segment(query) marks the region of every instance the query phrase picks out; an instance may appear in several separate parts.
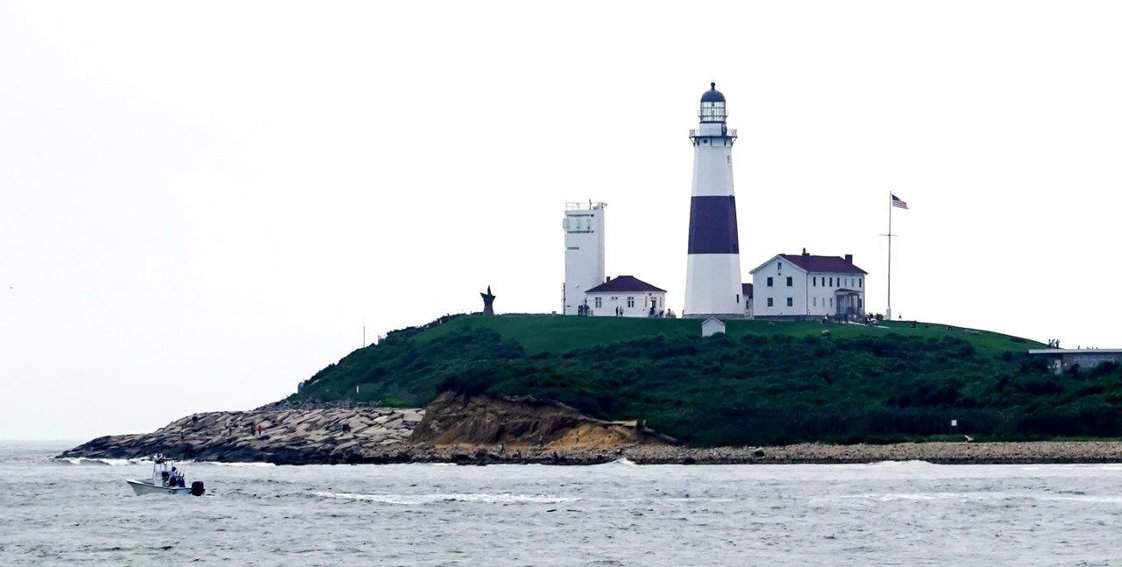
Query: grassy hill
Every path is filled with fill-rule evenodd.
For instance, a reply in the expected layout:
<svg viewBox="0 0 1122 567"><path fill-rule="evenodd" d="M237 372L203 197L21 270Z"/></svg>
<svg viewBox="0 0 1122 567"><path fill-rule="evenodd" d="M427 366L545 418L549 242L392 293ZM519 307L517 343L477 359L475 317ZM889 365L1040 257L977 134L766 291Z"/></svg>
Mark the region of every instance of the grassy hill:
<svg viewBox="0 0 1122 567"><path fill-rule="evenodd" d="M421 340L430 340L467 329L488 329L520 344L528 354L559 353L663 334L668 338L687 338L699 336L700 321L693 319L643 319L512 314L495 317L469 316L455 317L440 325L432 326L417 337ZM912 322L885 322L876 327L860 325L824 325L817 322L771 322L756 320L728 320L726 324L726 335L731 338L739 338L747 335L803 337L818 336L827 328L835 338L883 337L893 333L909 337L942 339L948 337L962 339L979 349L996 352L1005 351L1023 351L1029 348L1046 348L1041 343L1007 335L939 324Z"/></svg>
<svg viewBox="0 0 1122 567"><path fill-rule="evenodd" d="M560 400L594 416L609 419L642 419L654 428L697 445L784 443L811 440L843 442L918 439L963 432L990 438L1017 439L1063 436L1122 436L1122 370L1115 366L1056 377L1023 354L1040 343L1006 335L929 323L890 323L878 327L749 321L727 321L727 335L701 339L699 321L569 317L542 315L509 315L497 317L458 316L391 333L380 344L356 351L307 380L292 400L343 400L413 406L424 405L442 390L503 395L527 395ZM961 427L952 433L949 420L957 419Z"/></svg>

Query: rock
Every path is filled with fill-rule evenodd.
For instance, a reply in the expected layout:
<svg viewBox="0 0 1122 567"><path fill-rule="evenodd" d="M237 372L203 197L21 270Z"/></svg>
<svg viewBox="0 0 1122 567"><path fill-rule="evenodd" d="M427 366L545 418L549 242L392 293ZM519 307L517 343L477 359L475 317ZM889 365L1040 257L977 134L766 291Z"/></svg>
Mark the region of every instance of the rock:
<svg viewBox="0 0 1122 567"><path fill-rule="evenodd" d="M400 409L389 408L319 408L305 406L280 410L269 407L247 412L215 412L190 416L175 421L152 433L100 437L63 453L61 457L120 458L142 458L159 452L178 460L225 461L265 461L287 464L381 461L389 451L401 452L401 447L420 420L405 420ZM387 417L383 425L373 424L377 417ZM409 410L410 415L424 414L422 410ZM257 424L268 429L257 435Z"/></svg>

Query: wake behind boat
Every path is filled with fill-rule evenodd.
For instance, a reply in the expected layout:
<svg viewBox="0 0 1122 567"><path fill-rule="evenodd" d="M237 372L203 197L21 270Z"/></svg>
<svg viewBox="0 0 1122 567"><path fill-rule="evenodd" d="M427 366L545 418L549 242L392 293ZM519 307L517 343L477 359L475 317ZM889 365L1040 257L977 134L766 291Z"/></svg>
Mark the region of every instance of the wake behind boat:
<svg viewBox="0 0 1122 567"><path fill-rule="evenodd" d="M187 487L184 474L161 455L155 455L153 459L152 478L147 480L126 479L126 483L131 487L136 495L154 494L187 495L201 496L205 493L204 483L200 481L194 481Z"/></svg>

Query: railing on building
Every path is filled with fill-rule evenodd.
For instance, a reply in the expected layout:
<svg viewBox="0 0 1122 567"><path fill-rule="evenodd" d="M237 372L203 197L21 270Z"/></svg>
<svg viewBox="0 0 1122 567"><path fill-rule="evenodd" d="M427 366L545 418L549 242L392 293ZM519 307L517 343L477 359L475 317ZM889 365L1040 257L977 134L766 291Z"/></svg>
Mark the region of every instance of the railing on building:
<svg viewBox="0 0 1122 567"><path fill-rule="evenodd" d="M702 137L720 137L715 134L698 134L696 129L689 129L689 138ZM737 138L737 129L733 128L734 129L727 129L723 135L725 137L733 138Z"/></svg>

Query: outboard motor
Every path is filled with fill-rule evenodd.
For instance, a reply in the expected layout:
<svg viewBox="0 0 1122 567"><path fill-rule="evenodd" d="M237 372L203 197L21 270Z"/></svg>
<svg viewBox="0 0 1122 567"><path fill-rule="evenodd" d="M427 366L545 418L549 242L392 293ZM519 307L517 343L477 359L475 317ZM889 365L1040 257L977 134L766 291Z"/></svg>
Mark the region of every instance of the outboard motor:
<svg viewBox="0 0 1122 567"><path fill-rule="evenodd" d="M191 484L191 488L190 493L195 496L201 496L205 493L204 483L201 481L193 481Z"/></svg>

